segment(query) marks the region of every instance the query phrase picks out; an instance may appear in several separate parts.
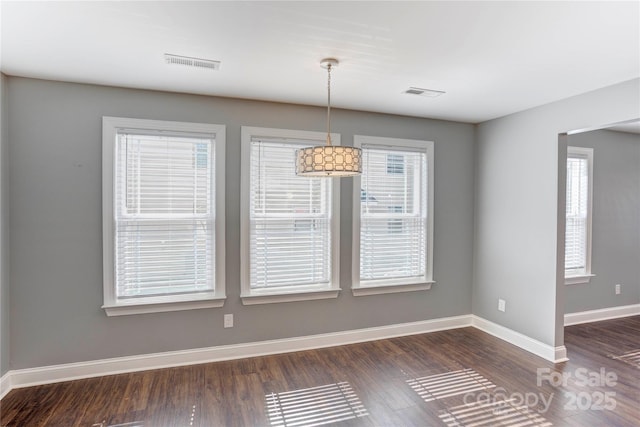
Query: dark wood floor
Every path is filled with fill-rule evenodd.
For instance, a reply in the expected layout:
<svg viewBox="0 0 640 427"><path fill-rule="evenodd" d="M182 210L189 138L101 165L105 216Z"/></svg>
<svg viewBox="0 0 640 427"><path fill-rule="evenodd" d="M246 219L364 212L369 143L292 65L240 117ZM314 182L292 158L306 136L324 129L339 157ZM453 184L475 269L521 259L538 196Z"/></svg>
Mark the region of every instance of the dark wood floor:
<svg viewBox="0 0 640 427"><path fill-rule="evenodd" d="M468 328L317 350L74 381L14 390L1 401L0 426L89 426L168 427L191 426L409 426L640 426L640 356L640 327L640 316L565 328L570 362L555 365L473 328Z"/></svg>

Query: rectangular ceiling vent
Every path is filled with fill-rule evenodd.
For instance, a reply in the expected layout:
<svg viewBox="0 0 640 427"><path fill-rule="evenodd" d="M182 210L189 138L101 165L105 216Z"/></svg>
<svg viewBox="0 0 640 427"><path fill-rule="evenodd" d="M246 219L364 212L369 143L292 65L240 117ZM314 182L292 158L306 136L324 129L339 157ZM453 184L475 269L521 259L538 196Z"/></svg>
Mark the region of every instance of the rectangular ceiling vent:
<svg viewBox="0 0 640 427"><path fill-rule="evenodd" d="M416 95L427 97L436 97L440 96L446 92L442 91L420 88L414 87L410 87L410 88L403 92L403 93L407 94Z"/></svg>
<svg viewBox="0 0 640 427"><path fill-rule="evenodd" d="M167 64L181 65L184 66L200 68L212 70L219 70L220 66L220 61L189 57L170 54L165 54L165 60Z"/></svg>

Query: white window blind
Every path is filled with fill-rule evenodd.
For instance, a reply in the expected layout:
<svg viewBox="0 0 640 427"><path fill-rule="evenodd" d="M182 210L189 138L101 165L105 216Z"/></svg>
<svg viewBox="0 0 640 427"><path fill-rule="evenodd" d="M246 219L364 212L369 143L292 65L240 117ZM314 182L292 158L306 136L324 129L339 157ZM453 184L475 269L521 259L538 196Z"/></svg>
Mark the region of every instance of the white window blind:
<svg viewBox="0 0 640 427"><path fill-rule="evenodd" d="M205 137L132 133L120 130L117 135L117 163L115 181L115 265L116 299L131 299L162 295L186 294L213 290L215 273L215 248L214 239L215 209L215 192L213 167L215 163L215 139Z"/></svg>
<svg viewBox="0 0 640 427"><path fill-rule="evenodd" d="M326 178L297 176L295 172L295 153L298 148L319 145L325 143L326 133L319 132L242 126L241 132L241 259L241 298L244 305L299 301L316 299L337 298L339 291L339 180ZM331 138L337 145L340 141L340 134L332 134Z"/></svg>
<svg viewBox="0 0 640 427"><path fill-rule="evenodd" d="M566 204L565 258L565 276L569 277L590 274L589 256L590 248L590 233L589 229L590 215L590 184L591 152L588 150L569 147L567 161Z"/></svg>
<svg viewBox="0 0 640 427"><path fill-rule="evenodd" d="M250 145L250 193L249 197L250 269L250 289L255 290L270 288L298 288L308 286L329 286L332 275L332 190L332 179L300 177L295 175L295 150L311 143L307 142L284 141L275 139L252 138Z"/></svg>
<svg viewBox="0 0 640 427"><path fill-rule="evenodd" d="M418 148L395 146L385 146L363 143L363 172L361 177L360 204L359 274L361 286L378 282L387 283L408 283L425 281L427 275L428 235L427 152L426 147Z"/></svg>

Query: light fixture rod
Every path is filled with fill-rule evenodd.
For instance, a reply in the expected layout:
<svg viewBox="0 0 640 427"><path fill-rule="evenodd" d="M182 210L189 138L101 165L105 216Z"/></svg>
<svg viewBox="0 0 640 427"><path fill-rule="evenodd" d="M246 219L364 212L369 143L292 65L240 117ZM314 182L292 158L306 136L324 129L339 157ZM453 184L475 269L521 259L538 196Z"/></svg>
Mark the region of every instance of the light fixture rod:
<svg viewBox="0 0 640 427"><path fill-rule="evenodd" d="M332 146L331 135L331 124L330 120L331 110L331 69L339 64L338 60L334 58L325 58L320 62L320 66L327 69L327 125L327 131L326 146Z"/></svg>
<svg viewBox="0 0 640 427"><path fill-rule="evenodd" d="M332 64L328 62L327 67L328 78L327 91L327 145L330 146L331 144L331 126L330 121L331 105L331 72Z"/></svg>

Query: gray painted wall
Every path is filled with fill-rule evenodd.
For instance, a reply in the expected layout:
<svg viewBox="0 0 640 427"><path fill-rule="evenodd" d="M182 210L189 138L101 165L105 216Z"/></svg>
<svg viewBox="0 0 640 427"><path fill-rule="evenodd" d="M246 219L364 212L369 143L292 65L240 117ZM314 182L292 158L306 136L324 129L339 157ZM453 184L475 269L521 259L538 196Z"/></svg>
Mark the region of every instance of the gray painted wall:
<svg viewBox="0 0 640 427"><path fill-rule="evenodd" d="M483 123L478 126L475 192L475 217L473 313L477 315L552 346L563 346L564 298L563 269L558 269L558 252L563 254L564 243L559 247L558 233L560 220L564 221L564 211L560 217L558 210L559 138L559 133L632 119L640 117L640 79L635 79L605 88ZM506 313L497 311L497 298L506 299Z"/></svg>
<svg viewBox="0 0 640 427"><path fill-rule="evenodd" d="M596 276L591 279L590 283L565 286L565 313L571 313L603 308L636 304L640 302L640 135L602 130L575 134L568 137L568 145L594 148L592 227L592 271ZM614 288L615 284L622 284L622 291L620 295L615 295Z"/></svg>
<svg viewBox="0 0 640 427"><path fill-rule="evenodd" d="M9 240L8 227L8 157L7 153L8 141L8 133L6 83L7 79L5 75L0 73L0 376L4 375L9 369L10 352L9 347L9 339L10 335L9 324L10 313L9 300L9 255L8 244Z"/></svg>
<svg viewBox="0 0 640 427"><path fill-rule="evenodd" d="M467 124L343 110L332 113L333 130L342 134L342 144L351 145L355 134L418 139L435 141L435 208L434 287L429 291L353 298L349 290L351 273L351 179L341 180L341 294L338 299L242 307L239 298L240 125L323 131L324 108L54 82L8 77L9 127L11 259L11 369L16 369L123 356L317 334L471 313L474 152L475 126ZM228 300L223 308L115 317L107 318L102 309L101 174L101 116L114 116L227 124L226 265ZM222 329L224 313L235 313L235 328Z"/></svg>

